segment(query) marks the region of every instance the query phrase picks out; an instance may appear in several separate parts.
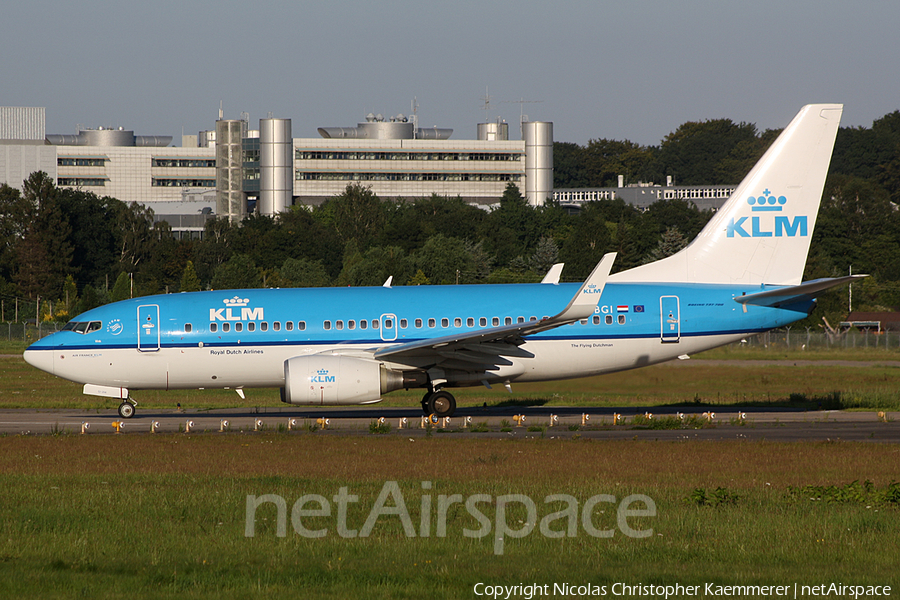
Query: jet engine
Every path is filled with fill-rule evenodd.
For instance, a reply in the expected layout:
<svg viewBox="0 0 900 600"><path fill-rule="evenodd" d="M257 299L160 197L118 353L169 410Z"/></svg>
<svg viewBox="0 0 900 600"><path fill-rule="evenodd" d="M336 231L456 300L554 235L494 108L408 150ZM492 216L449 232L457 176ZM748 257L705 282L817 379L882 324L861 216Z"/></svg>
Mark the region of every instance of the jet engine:
<svg viewBox="0 0 900 600"><path fill-rule="evenodd" d="M406 387L415 383L401 372L386 368L381 362L371 359L337 355L322 354L290 358L284 363L285 375L285 387L281 389L283 402L298 405L342 405L378 402L383 394Z"/></svg>

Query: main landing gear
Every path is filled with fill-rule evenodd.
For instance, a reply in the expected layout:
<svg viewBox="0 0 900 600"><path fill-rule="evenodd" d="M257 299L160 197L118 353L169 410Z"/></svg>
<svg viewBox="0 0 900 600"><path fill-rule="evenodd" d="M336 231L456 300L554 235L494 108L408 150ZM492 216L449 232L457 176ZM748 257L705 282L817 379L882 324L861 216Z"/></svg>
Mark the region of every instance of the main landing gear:
<svg viewBox="0 0 900 600"><path fill-rule="evenodd" d="M136 403L129 396L119 405L118 409L118 413L120 417L124 419L128 419L134 416L136 408Z"/></svg>
<svg viewBox="0 0 900 600"><path fill-rule="evenodd" d="M456 401L453 395L446 391L441 390L427 392L423 398L421 403L423 411L426 415L434 415L440 418L450 417L454 414L456 407Z"/></svg>

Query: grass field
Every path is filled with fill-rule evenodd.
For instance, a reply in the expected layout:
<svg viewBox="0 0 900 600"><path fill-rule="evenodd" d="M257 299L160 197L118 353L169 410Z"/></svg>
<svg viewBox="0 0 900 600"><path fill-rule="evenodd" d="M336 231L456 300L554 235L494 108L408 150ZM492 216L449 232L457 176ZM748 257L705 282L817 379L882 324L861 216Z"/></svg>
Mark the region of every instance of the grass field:
<svg viewBox="0 0 900 600"><path fill-rule="evenodd" d="M821 584L892 585L895 597L900 589L900 483L900 449L896 445L831 443L589 441L585 439L450 439L446 437L352 436L268 432L255 435L0 436L0 598L28 597L231 598L475 598L474 585L562 584L610 586L614 583L705 585ZM881 350L790 353L778 365L743 362L777 358L757 349L727 348L700 356L730 363L676 363L589 379L514 386L514 391L459 390L460 404L515 402L600 406L644 406L702 403L818 406L820 402L896 410L900 353ZM0 407L113 407L103 400L82 396L79 386L39 372L21 361L21 348L1 347L0 374ZM140 392L141 407L205 408L279 405L274 390L250 390L244 403L231 391ZM385 490L391 491L367 537L342 537L338 494L359 496L347 505L346 528L361 531ZM255 510L253 537L247 537L247 496L284 498L284 537L279 537L277 505L265 501ZM620 503L635 493L655 503L655 516L619 516ZM439 509L449 496L469 499L480 493L490 497L472 510L460 501ZM329 516L313 516L318 502L294 504L310 493L329 503ZM388 404L417 406L419 392L391 394ZM793 361L869 360L865 365L793 365ZM294 507L301 527L327 530L321 539L301 536L292 517ZM586 524L583 511L599 493L611 496L594 503ZM409 511L408 527L399 515L397 495ZM534 515L525 501L500 501L513 493L534 503ZM645 538L628 537L627 528L652 534ZM643 499L623 508L649 508ZM571 496L571 500L544 500L554 494Z"/></svg>
<svg viewBox="0 0 900 600"><path fill-rule="evenodd" d="M474 585L581 584L785 585L835 583L898 586L900 494L900 450L895 446L837 443L787 444L723 442L712 443L462 440L436 438L299 436L271 434L225 435L0 437L0 597L265 598L474 598ZM388 481L396 481L416 535L407 538L399 515L380 515L367 538L340 536L335 502L331 516L306 516L301 523L307 529L327 529L326 535L315 540L295 533L290 509L303 494L318 494L330 501L343 488L360 499L348 505L346 527L359 531ZM574 537L550 538L535 529L520 539L508 534L499 555L495 533L504 522L514 531L529 527L525 504L512 504L498 522L498 498L517 493L534 500L539 520L567 506L543 500L552 493L574 496L579 510ZM463 529L479 530L479 521L459 503L446 512L446 537L436 535L438 497L487 493L493 500L479 506L492 528L485 537L465 537ZM656 516L629 517L628 527L653 533L642 539L625 536L617 525L616 504L632 493L646 495L656 504ZM255 511L255 536L245 536L247 495L274 494L286 499L286 536L278 537L276 505L264 504ZM608 538L590 536L579 513L586 500L598 494L610 494L616 501L599 503L592 512L591 525L614 534ZM549 530L566 531L570 521L564 517L553 522ZM431 515L427 537L421 536L422 512ZM384 506L398 506L393 496Z"/></svg>

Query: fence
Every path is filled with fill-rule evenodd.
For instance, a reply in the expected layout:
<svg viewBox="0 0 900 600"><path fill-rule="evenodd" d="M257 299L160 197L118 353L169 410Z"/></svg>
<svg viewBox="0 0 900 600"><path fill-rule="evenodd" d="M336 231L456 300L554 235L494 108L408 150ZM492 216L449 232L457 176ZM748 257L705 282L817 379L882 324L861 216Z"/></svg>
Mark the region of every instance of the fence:
<svg viewBox="0 0 900 600"><path fill-rule="evenodd" d="M0 340L13 341L23 341L29 343L36 341L59 330L63 326L56 322L39 322L36 326L33 320L30 322L0 322Z"/></svg>
<svg viewBox="0 0 900 600"><path fill-rule="evenodd" d="M887 331L880 333L864 331L852 331L839 334L828 334L824 332L801 328L784 328L748 337L732 346L737 346L768 349L773 350L781 350L866 349L900 350L900 332L894 331Z"/></svg>

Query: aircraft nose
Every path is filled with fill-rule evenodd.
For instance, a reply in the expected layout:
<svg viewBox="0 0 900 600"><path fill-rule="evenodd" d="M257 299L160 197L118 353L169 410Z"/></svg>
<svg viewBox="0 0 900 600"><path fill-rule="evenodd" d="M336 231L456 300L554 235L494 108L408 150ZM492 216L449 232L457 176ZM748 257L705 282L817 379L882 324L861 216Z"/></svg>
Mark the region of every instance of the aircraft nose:
<svg viewBox="0 0 900 600"><path fill-rule="evenodd" d="M26 349L23 356L27 363L37 368L49 373L54 373L54 350L40 350Z"/></svg>

